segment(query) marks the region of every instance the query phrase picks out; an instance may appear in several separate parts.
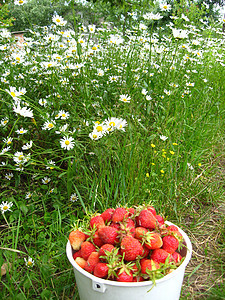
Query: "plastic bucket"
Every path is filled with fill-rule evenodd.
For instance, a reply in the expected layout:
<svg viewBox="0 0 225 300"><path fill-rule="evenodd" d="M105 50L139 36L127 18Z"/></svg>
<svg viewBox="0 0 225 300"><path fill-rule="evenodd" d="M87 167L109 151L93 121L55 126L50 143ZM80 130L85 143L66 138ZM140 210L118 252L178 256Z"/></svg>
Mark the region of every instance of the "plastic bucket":
<svg viewBox="0 0 225 300"><path fill-rule="evenodd" d="M101 279L87 272L76 264L73 258L73 251L69 241L68 242L66 248L67 257L72 265L75 275L76 282L78 289L80 300L154 300L175 300L179 299L184 275L186 267L191 257L192 251L192 246L190 240L183 230L182 230L177 226L184 239L184 243L187 247L183 247L180 253L185 259L180 266L169 274L158 280L157 279L154 287L152 281L137 282L131 283L130 282L126 283ZM167 225L174 225L170 222L166 222Z"/></svg>

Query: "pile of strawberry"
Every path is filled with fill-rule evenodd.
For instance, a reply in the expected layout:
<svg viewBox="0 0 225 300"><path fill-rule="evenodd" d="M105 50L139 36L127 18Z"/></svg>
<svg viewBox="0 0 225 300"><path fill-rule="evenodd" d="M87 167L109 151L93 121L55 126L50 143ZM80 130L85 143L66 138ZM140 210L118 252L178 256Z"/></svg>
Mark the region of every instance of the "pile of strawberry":
<svg viewBox="0 0 225 300"><path fill-rule="evenodd" d="M83 269L97 277L112 280L123 282L136 282L148 280L154 281L162 277L176 269L182 262L184 258L177 252L182 246L183 237L175 225L166 225L162 216L158 215L152 206L141 206L134 208L128 208L120 207L115 209L111 208L107 209L101 214L97 214L91 217L87 224L86 228L73 230L69 235L69 240L73 250L73 257L76 263Z"/></svg>

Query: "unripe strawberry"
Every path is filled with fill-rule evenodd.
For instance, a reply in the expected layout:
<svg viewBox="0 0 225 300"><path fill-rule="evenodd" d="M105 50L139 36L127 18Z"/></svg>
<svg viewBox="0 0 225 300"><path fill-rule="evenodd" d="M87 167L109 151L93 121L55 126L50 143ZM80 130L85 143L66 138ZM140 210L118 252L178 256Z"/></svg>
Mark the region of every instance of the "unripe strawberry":
<svg viewBox="0 0 225 300"><path fill-rule="evenodd" d="M101 217L105 220L103 221L107 222L111 221L113 213L115 210L116 209L110 208L106 209L101 215Z"/></svg>
<svg viewBox="0 0 225 300"><path fill-rule="evenodd" d="M109 269L106 263L102 263L100 262L98 263L97 263L94 269L94 276L101 278L107 278Z"/></svg>
<svg viewBox="0 0 225 300"><path fill-rule="evenodd" d="M81 245L86 239L86 235L82 232L79 230L74 231L70 232L69 236L69 240L71 245L74 250L79 250L81 246Z"/></svg>
<svg viewBox="0 0 225 300"><path fill-rule="evenodd" d="M85 259L81 257L77 257L75 260L76 264L77 263L83 270L86 264L86 260Z"/></svg>
<svg viewBox="0 0 225 300"><path fill-rule="evenodd" d="M90 242L86 241L82 243L81 248L81 254L84 259L87 260L89 256L91 253L96 251L95 246Z"/></svg>

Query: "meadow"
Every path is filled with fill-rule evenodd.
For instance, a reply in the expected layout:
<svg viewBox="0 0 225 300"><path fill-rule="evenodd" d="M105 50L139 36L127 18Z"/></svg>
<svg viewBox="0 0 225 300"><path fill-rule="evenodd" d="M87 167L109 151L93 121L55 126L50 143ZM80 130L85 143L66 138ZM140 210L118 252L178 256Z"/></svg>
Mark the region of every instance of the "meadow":
<svg viewBox="0 0 225 300"><path fill-rule="evenodd" d="M143 203L150 204L168 220L180 226L189 236L193 245L193 257L186 270L181 299L223 299L225 293L224 286L225 223L224 214L224 173L225 61L225 40L221 29L202 24L201 28L196 27L184 15L179 19L174 18L165 28L152 29L160 16L149 13L143 16L142 23L123 31L105 22L100 25L87 25L77 24L74 30L65 27L66 23L62 17L54 16L51 27L34 27L24 34L24 42L17 41L7 29L0 30L0 164L1 168L0 203L0 266L4 265L0 285L1 299L79 299L73 272L65 253L65 249L69 233L77 221L87 215L102 211L109 207L138 205Z"/></svg>

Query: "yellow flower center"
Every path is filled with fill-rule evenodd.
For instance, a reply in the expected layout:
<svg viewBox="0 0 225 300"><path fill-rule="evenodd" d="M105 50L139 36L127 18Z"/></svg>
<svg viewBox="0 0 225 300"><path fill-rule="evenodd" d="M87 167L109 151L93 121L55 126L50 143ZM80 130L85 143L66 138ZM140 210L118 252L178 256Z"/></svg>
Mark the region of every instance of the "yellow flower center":
<svg viewBox="0 0 225 300"><path fill-rule="evenodd" d="M66 117L66 114L62 114L62 117Z"/></svg>
<svg viewBox="0 0 225 300"><path fill-rule="evenodd" d="M23 160L23 155L21 155L17 158L20 160Z"/></svg>
<svg viewBox="0 0 225 300"><path fill-rule="evenodd" d="M18 57L15 58L17 59L15 60L20 61L20 58Z"/></svg>
<svg viewBox="0 0 225 300"><path fill-rule="evenodd" d="M49 128L53 128L55 126L51 123L49 123L48 126Z"/></svg>
<svg viewBox="0 0 225 300"><path fill-rule="evenodd" d="M51 67L52 65L50 62L47 66L47 67Z"/></svg>
<svg viewBox="0 0 225 300"><path fill-rule="evenodd" d="M97 137L96 133L95 135L94 133L93 138L96 139Z"/></svg>
<svg viewBox="0 0 225 300"><path fill-rule="evenodd" d="M7 210L9 208L6 204L3 208L3 210Z"/></svg>
<svg viewBox="0 0 225 300"><path fill-rule="evenodd" d="M98 47L94 46L93 45L92 50L97 50L97 48Z"/></svg>
<svg viewBox="0 0 225 300"><path fill-rule="evenodd" d="M111 126L115 126L115 121L114 123L113 121L108 124Z"/></svg>
<svg viewBox="0 0 225 300"><path fill-rule="evenodd" d="M11 96L14 97L16 97L16 94L13 92L11 92Z"/></svg>
<svg viewBox="0 0 225 300"><path fill-rule="evenodd" d="M60 23L60 19L56 19L56 22Z"/></svg>
<svg viewBox="0 0 225 300"><path fill-rule="evenodd" d="M8 120L6 120L2 123L7 124Z"/></svg>
<svg viewBox="0 0 225 300"><path fill-rule="evenodd" d="M9 141L7 143L8 145L12 143L13 142Z"/></svg>
<svg viewBox="0 0 225 300"><path fill-rule="evenodd" d="M102 126L97 126L96 129L98 132L104 131L103 130Z"/></svg>
<svg viewBox="0 0 225 300"><path fill-rule="evenodd" d="M21 135L24 131L22 130L20 130Z"/></svg>
<svg viewBox="0 0 225 300"><path fill-rule="evenodd" d="M32 262L30 261L28 261L27 265L31 266L32 264Z"/></svg>
<svg viewBox="0 0 225 300"><path fill-rule="evenodd" d="M66 145L69 145L70 143L69 139L68 141L67 139L65 142Z"/></svg>

